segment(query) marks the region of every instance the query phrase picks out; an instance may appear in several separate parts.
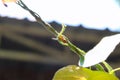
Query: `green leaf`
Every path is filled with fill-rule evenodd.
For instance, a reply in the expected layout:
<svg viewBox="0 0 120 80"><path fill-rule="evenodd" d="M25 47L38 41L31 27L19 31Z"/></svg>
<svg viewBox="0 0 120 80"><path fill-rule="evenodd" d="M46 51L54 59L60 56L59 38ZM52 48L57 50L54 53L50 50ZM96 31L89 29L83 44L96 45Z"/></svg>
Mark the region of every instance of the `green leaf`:
<svg viewBox="0 0 120 80"><path fill-rule="evenodd" d="M98 71L105 71L102 65L100 64L96 64L95 66Z"/></svg>
<svg viewBox="0 0 120 80"><path fill-rule="evenodd" d="M107 73L108 72L100 71L93 71L89 69L77 66L73 65L69 65L69 66L64 67L57 71L55 74L53 78L53 80L119 80L115 75Z"/></svg>

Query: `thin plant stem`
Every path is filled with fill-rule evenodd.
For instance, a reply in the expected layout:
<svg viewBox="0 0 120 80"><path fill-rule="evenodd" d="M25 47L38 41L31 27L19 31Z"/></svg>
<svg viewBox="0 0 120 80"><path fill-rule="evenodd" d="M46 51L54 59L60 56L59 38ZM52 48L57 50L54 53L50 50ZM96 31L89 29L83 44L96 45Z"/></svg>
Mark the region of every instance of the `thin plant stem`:
<svg viewBox="0 0 120 80"><path fill-rule="evenodd" d="M81 66L84 62L84 57L86 53L86 52L82 50L70 42L68 38L64 35L63 34L66 28L66 26L64 25L62 25L62 28L60 32L59 32L56 30L49 24L43 21L39 15L35 12L28 8L22 1L23 0L18 0L16 3L24 9L28 11L36 20L40 25L44 27L56 37L56 39L54 40L56 40L60 43L65 46L68 46L73 52L77 54L80 58ZM103 63L108 70L108 72L110 72L112 68L111 68L110 64L109 66L106 62L103 62ZM97 66L99 70L104 70L101 64L100 63L99 66L97 64L96 68Z"/></svg>

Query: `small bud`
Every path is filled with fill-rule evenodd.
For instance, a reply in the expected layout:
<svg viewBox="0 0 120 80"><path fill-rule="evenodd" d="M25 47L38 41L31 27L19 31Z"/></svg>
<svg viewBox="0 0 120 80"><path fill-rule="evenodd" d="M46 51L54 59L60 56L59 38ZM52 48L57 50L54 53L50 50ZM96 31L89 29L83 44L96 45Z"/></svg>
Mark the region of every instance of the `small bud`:
<svg viewBox="0 0 120 80"><path fill-rule="evenodd" d="M67 43L67 41L63 35L61 35L57 38L64 43Z"/></svg>

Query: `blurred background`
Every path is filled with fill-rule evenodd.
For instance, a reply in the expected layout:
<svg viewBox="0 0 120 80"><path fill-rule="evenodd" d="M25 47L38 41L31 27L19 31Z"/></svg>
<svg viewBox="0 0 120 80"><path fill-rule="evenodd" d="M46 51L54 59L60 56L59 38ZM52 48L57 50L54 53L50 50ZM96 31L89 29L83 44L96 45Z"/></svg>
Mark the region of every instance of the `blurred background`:
<svg viewBox="0 0 120 80"><path fill-rule="evenodd" d="M25 11L19 11L18 7L16 5L12 4L8 4L8 6L6 9L2 3L0 3L1 4L0 11L0 80L52 80L52 78L56 71L60 68L67 65L77 65L79 59L77 55L69 50L69 48L60 45L58 42L53 40L54 36L36 22L32 16L30 16L30 14ZM97 4L93 6L89 9L90 6L88 2L83 2L88 4L87 8L84 7L84 9L78 6L77 5L75 9L72 9L73 10L77 9L77 10L71 12L74 12L69 16L67 16L70 12L65 10L65 12L62 12L62 10L63 10L65 6L60 9L58 8L61 12L58 12L63 16L57 15L60 17L58 17L54 14L59 14L57 13L50 13L53 12L57 12L54 6L50 9L54 11L50 11L49 15L48 12L42 13L42 12L46 11L46 8L44 4L41 8L40 6L38 10L34 9L39 7L37 6L34 8L31 7L34 10L39 13L39 9L40 11L40 15L42 15L43 19L44 20L50 23L56 30L60 31L61 29L61 23L65 23L67 26L67 30L66 28L65 34L70 40L71 42L80 48L87 52L89 50L93 48L101 39L102 38L106 36L115 34L120 33L120 24L119 20L120 18L119 13L120 11L118 7L119 7L119 0L118 1L118 5L116 2L115 6L110 7L108 4L112 4L111 2L106 3L107 7L106 7L101 4L102 6L101 8L97 7L97 9L93 9ZM106 61L114 68L120 67L120 43ZM79 11L81 11L77 13L82 16L77 16L75 15L76 11ZM120 77L120 71L118 71L116 76ZM99 11L98 13L94 12L91 11L91 9ZM107 9L109 13L103 15L104 11L107 11ZM31 2L30 3L26 0L26 4L30 6ZM106 9L101 12L102 11L100 10L104 8ZM36 6L37 4L37 0L32 2L36 2ZM91 1L97 2L98 1L92 0ZM55 5L57 5L57 3L52 4ZM85 9L88 12L84 12ZM63 13L67 13L64 16ZM106 17L107 14L111 14ZM99 13L102 14L102 15L97 14ZM109 18L111 17L109 16L115 16L113 17ZM61 20L61 19L65 19L66 20ZM68 21L69 22L64 22L64 21ZM107 0L103 0L105 1L107 2ZM71 6L71 4L67 5ZM15 6L17 7L15 10ZM65 8L69 9L69 7ZM78 8L80 8L80 10L78 10ZM109 43L108 46L110 46ZM83 0L78 0L81 1ZM113 0L108 0L111 1Z"/></svg>
<svg viewBox="0 0 120 80"><path fill-rule="evenodd" d="M52 78L55 72L60 68L67 65L71 65L73 64L77 65L79 59L77 55L74 53L73 53L66 47L61 46L57 41L51 39L55 37L47 31L41 26L36 22L31 22L26 19L22 20L13 19L5 17L0 17L0 80L52 80ZM84 26L80 25L75 27L73 26L68 26L65 32L65 34L75 45L84 50L87 51L94 47L100 40L102 37L118 33L119 32L113 32L109 31L109 29L102 30L88 29L84 28ZM107 62L111 64L113 68L115 68L120 67L120 45L118 45L114 52L113 52L107 60ZM61 25L55 22L51 22L50 24L56 28L59 31L61 27ZM119 70L117 74L118 76L120 75ZM108 46L110 46L109 43Z"/></svg>

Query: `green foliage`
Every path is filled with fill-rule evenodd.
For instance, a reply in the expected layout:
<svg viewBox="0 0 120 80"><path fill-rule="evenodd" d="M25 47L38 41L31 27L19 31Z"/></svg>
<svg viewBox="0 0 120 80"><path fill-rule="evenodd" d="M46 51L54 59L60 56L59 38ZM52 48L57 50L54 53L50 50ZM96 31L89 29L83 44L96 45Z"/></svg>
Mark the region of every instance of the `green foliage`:
<svg viewBox="0 0 120 80"><path fill-rule="evenodd" d="M53 76L53 80L119 80L114 74L110 74L106 72L102 71L94 71L86 68L80 67L74 65L71 65L64 67L59 70L56 72L54 78Z"/></svg>

